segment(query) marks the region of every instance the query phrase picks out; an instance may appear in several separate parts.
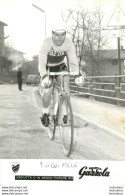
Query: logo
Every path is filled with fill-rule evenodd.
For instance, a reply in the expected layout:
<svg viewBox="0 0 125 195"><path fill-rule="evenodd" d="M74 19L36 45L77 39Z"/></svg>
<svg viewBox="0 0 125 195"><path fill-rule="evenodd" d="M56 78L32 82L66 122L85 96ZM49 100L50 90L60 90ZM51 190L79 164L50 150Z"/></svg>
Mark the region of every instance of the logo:
<svg viewBox="0 0 125 195"><path fill-rule="evenodd" d="M15 174L19 171L20 165L18 162L13 162L12 165L12 169Z"/></svg>
<svg viewBox="0 0 125 195"><path fill-rule="evenodd" d="M84 176L100 176L109 177L110 176L110 172L108 171L108 167L107 167L103 170L102 168L96 167L89 167L85 166L81 168L79 172L79 177L80 175L79 179L80 179Z"/></svg>
<svg viewBox="0 0 125 195"><path fill-rule="evenodd" d="M65 56L66 54L66 52L64 51L58 50L60 51L55 51L53 48L53 46L48 53L49 56L57 56L55 57L60 56Z"/></svg>

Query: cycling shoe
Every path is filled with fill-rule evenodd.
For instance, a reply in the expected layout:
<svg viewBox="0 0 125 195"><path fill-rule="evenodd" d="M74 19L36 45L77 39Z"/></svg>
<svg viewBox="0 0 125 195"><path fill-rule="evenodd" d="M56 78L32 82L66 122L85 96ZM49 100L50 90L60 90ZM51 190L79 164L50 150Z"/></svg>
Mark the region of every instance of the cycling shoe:
<svg viewBox="0 0 125 195"><path fill-rule="evenodd" d="M49 118L49 114L46 113L45 112L41 118L41 121L44 126L47 127L49 126L50 119Z"/></svg>
<svg viewBox="0 0 125 195"><path fill-rule="evenodd" d="M63 118L63 123L66 124L67 124L68 118L67 114L66 116L65 114Z"/></svg>

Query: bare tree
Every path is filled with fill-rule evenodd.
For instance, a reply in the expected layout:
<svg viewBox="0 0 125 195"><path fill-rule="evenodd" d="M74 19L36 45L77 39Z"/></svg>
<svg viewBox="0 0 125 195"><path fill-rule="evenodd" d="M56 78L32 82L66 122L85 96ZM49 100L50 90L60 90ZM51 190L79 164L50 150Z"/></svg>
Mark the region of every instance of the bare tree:
<svg viewBox="0 0 125 195"><path fill-rule="evenodd" d="M77 10L68 9L66 13L64 14L63 15L63 20L69 25L68 32L70 34L76 48L77 55L79 60L79 66L82 66L83 61L85 61L88 66L84 67L84 71L93 76L98 75L102 72L99 68L100 52L100 50L104 48L108 42L105 35L102 35L102 30L103 20L104 16L99 4L99 6L94 8L93 10L89 10L85 9Z"/></svg>
<svg viewBox="0 0 125 195"><path fill-rule="evenodd" d="M12 40L6 40L5 45L5 47L11 48L15 48L14 44Z"/></svg>

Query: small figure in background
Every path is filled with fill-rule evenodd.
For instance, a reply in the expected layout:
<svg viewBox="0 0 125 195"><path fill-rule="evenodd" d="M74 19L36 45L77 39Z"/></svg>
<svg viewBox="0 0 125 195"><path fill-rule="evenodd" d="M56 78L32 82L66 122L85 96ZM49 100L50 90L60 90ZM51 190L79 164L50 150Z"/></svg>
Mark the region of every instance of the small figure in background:
<svg viewBox="0 0 125 195"><path fill-rule="evenodd" d="M22 71L21 67L18 69L17 76L18 89L22 91Z"/></svg>

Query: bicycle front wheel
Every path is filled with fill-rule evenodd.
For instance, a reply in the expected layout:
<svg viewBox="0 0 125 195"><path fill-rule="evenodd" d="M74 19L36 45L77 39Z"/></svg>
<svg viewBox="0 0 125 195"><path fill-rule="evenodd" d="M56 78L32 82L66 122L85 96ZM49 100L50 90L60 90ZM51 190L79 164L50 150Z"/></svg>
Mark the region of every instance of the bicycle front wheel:
<svg viewBox="0 0 125 195"><path fill-rule="evenodd" d="M66 156L69 156L71 153L73 145L74 133L74 129L73 114L71 104L69 97L65 96L67 97L63 97L60 99L59 112L60 110L59 114L60 118L59 119L59 124L60 124L59 126L61 135L61 139L64 153Z"/></svg>

